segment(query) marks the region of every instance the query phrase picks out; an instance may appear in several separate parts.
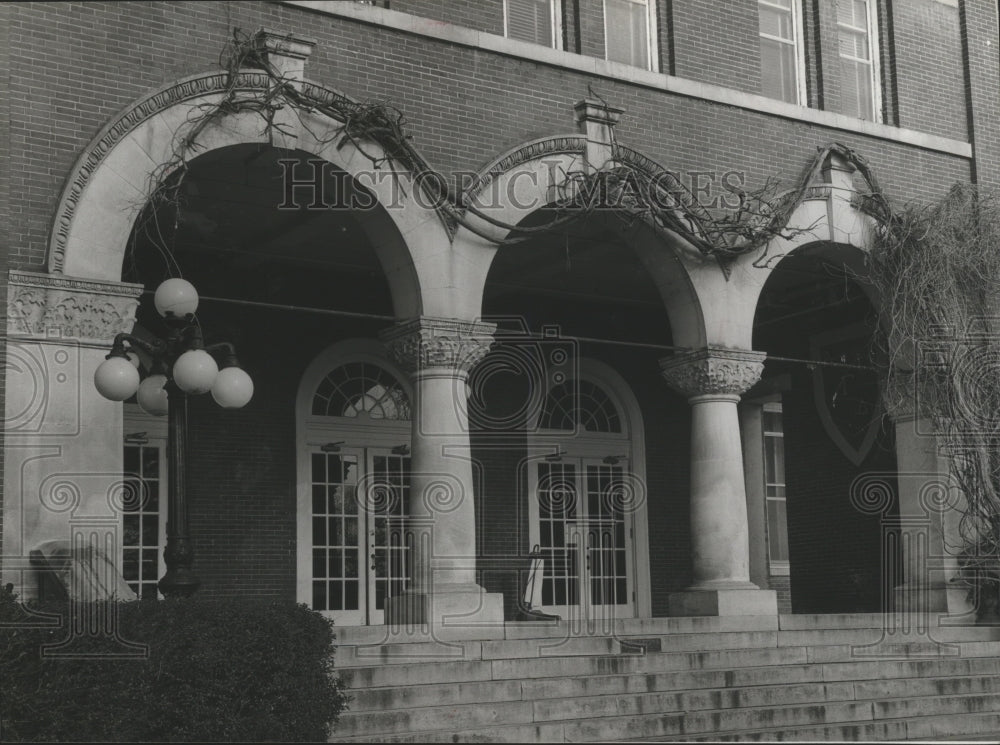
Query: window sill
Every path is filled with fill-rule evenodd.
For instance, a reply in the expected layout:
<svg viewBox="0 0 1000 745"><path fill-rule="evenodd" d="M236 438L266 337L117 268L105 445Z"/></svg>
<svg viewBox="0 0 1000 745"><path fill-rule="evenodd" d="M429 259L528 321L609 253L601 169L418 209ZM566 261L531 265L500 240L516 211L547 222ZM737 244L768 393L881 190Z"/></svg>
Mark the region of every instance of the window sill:
<svg viewBox="0 0 1000 745"><path fill-rule="evenodd" d="M973 157L970 143L940 136L858 119L831 112L808 108L707 83L665 75L660 73L519 41L473 29L374 6L334 0L279 0L281 3L335 16L394 29L447 42L485 50L602 77L609 78L692 98L719 103L765 114L870 136L965 158Z"/></svg>

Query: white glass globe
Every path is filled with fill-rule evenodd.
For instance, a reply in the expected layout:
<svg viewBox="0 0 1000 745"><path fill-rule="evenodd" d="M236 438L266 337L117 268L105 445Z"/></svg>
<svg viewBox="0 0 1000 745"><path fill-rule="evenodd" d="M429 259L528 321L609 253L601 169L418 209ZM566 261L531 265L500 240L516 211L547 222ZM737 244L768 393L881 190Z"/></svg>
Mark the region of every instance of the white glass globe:
<svg viewBox="0 0 1000 745"><path fill-rule="evenodd" d="M127 356L132 365L138 369L141 363L141 359L137 353L131 350L126 352Z"/></svg>
<svg viewBox="0 0 1000 745"><path fill-rule="evenodd" d="M212 396L218 405L227 409L236 409L241 408L247 404L253 396L254 386L251 378L245 371L238 367L232 366L221 369L212 388Z"/></svg>
<svg viewBox="0 0 1000 745"><path fill-rule="evenodd" d="M191 394L201 394L210 391L219 372L217 364L210 354L204 350L198 349L188 351L182 354L174 364L172 372L174 381L182 391Z"/></svg>
<svg viewBox="0 0 1000 745"><path fill-rule="evenodd" d="M140 376L138 371L128 359L120 357L111 357L100 364L95 372L94 379L95 387L102 396L112 401L123 401L135 394L139 384Z"/></svg>
<svg viewBox="0 0 1000 745"><path fill-rule="evenodd" d="M147 413L154 416L165 416L168 412L168 394L164 387L167 381L167 376L160 374L155 374L147 377L140 384L136 395L139 406Z"/></svg>
<svg viewBox="0 0 1000 745"><path fill-rule="evenodd" d="M171 315L183 318L188 314L194 314L197 308L199 300L198 293L192 284L186 280L178 278L171 278L161 283L155 292L154 299L154 304L158 313L164 317Z"/></svg>

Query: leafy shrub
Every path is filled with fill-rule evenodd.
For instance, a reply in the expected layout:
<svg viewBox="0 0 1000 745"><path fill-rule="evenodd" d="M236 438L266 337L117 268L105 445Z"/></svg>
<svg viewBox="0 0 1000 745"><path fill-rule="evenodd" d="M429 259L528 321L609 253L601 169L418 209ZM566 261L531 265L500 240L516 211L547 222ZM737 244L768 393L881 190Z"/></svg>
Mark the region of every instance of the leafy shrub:
<svg viewBox="0 0 1000 745"><path fill-rule="evenodd" d="M95 606L59 604L28 608L17 603L9 590L0 592L0 739L6 741L324 741L347 701L332 670L333 633L329 621L303 605L255 600L176 599L157 602L141 601L117 604L118 641L109 633L70 636L68 621L85 619L81 614L103 610ZM72 639L60 652L87 656L41 656L41 647ZM38 611L54 613L59 625L42 626ZM122 652L136 651L136 642L148 648L148 657L123 657Z"/></svg>

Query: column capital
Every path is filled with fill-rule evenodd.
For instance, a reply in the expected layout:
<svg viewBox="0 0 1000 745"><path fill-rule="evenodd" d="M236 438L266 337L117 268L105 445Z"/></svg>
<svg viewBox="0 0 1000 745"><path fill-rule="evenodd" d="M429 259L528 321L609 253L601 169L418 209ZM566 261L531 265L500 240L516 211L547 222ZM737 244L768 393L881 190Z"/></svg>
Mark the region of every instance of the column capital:
<svg viewBox="0 0 1000 745"><path fill-rule="evenodd" d="M98 347L108 345L117 333L132 331L139 297L143 289L142 285L31 272L11 269L8 274L7 333L12 336L45 340L53 338L74 339L84 344Z"/></svg>
<svg viewBox="0 0 1000 745"><path fill-rule="evenodd" d="M382 332L380 336L393 359L410 374L434 368L450 370L465 375L485 357L494 341L495 324L454 319L422 316L418 318L400 323Z"/></svg>
<svg viewBox="0 0 1000 745"><path fill-rule="evenodd" d="M707 347L693 352L675 354L660 360L661 374L672 388L688 398L704 395L742 395L758 381L762 373L765 353L756 351L715 347Z"/></svg>

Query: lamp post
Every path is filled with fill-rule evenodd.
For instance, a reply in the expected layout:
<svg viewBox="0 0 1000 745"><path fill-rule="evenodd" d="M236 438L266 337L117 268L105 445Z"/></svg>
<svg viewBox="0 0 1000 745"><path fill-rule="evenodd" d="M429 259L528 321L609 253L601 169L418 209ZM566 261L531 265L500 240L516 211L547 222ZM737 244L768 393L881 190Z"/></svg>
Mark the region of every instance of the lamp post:
<svg viewBox="0 0 1000 745"><path fill-rule="evenodd" d="M222 408L242 408L253 396L253 381L239 366L231 343L204 344L201 328L195 316L199 298L193 285L184 279L167 279L155 290L154 303L167 329L166 335L152 343L129 334L117 334L107 358L96 370L94 380L98 392L111 401L123 401L135 394L141 408L153 416L168 416L168 449L170 464L167 507L167 534L164 555L167 571L157 584L164 596L191 596L201 583L192 570L193 552L188 532L188 516L186 496L187 397L211 392L214 399ZM134 361L136 348L153 358L149 373L143 380ZM213 355L218 355L223 360L221 369Z"/></svg>

